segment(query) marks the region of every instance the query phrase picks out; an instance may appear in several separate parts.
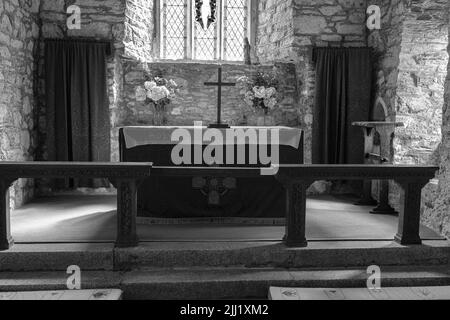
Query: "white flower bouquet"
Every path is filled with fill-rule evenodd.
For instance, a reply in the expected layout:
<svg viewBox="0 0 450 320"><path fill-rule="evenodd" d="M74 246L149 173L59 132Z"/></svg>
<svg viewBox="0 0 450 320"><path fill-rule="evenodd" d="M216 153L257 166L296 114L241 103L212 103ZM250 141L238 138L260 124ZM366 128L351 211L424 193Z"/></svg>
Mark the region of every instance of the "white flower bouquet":
<svg viewBox="0 0 450 320"><path fill-rule="evenodd" d="M176 82L171 79L170 80L160 77L156 77L148 81L145 82L143 88L142 86L136 87L136 100L140 102L152 103L157 111L164 111L166 106L170 104L171 100L175 95L178 89Z"/></svg>
<svg viewBox="0 0 450 320"><path fill-rule="evenodd" d="M250 77L244 76L238 78L237 82L240 89L240 93L244 96L244 100L248 106L252 107L256 110L262 110L266 115L270 111L276 109L278 101L278 82L274 76L268 74L262 73L258 73L253 79L248 78Z"/></svg>

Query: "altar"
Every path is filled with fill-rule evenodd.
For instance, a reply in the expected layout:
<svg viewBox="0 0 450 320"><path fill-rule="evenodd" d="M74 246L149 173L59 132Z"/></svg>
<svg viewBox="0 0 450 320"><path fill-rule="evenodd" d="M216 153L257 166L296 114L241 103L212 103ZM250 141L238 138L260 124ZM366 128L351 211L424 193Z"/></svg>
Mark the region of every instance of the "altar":
<svg viewBox="0 0 450 320"><path fill-rule="evenodd" d="M261 176L256 178L216 177L209 177L199 176L194 167L205 167L209 165L203 158L201 162L195 162L195 147L204 150L209 146L203 142L201 146L195 141L188 147L192 149L192 161L188 164L180 164L192 168L192 177L150 177L141 184L138 191L138 206L139 216L158 218L204 218L209 217L266 218L285 218L286 200L285 193L281 184L272 176ZM154 166L180 166L173 160L173 150L179 142L173 140L173 133L177 130L182 129L193 134L197 127L125 127L120 129L119 137L120 149L120 161L125 162L153 162ZM279 141L277 146L279 164L303 164L303 133L301 129L284 127L232 127L228 129L215 129L227 134L234 134L238 130L243 133L250 129L258 134L275 129L278 133ZM230 141L224 141L223 149L226 157L230 150L235 152L233 157L236 161L219 164L225 167L255 167L268 166L259 160L255 162L249 154L261 149L261 144L255 145L250 139L243 141L236 140L230 149ZM245 163L237 161L237 155L245 149Z"/></svg>

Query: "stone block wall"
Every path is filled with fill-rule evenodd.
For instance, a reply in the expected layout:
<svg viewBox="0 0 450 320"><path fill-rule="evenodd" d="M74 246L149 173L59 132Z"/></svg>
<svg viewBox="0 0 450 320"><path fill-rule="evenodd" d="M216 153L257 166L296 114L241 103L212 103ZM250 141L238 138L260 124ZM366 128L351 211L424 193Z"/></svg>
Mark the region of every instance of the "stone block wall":
<svg viewBox="0 0 450 320"><path fill-rule="evenodd" d="M217 121L217 87L206 87L203 82L216 82L218 74L218 65L201 63L166 63L162 62L145 64L134 60L124 59L122 63L122 75L120 95L120 104L113 112L114 133L112 145L113 155L113 160L118 160L118 127L125 125L153 125L153 109L144 103L136 101L136 88L144 84L146 77L152 77L160 75L174 80L180 87L180 91L172 102L167 114L167 125L193 125L195 121L203 120L206 125ZM276 124L296 127L299 125L296 101L298 95L296 83L296 74L295 65L291 63L276 63L272 65L249 66L241 64L223 64L223 81L230 82L235 82L240 76L253 74L259 71L276 74L279 82L279 92L283 98L279 103L279 109L274 113ZM223 121L235 125L246 124L246 118L251 112L236 87L223 88L222 109Z"/></svg>
<svg viewBox="0 0 450 320"><path fill-rule="evenodd" d="M0 5L0 161L26 161L33 160L36 146L35 116L33 108L35 104L35 79L34 75L36 68L35 58L36 54L36 46L39 35L38 13L39 9L39 0L1 0ZM13 208L21 205L32 197L34 192L34 183L30 180L20 179L10 190Z"/></svg>
<svg viewBox="0 0 450 320"><path fill-rule="evenodd" d="M257 44L257 53L258 57L261 61L294 60L292 49L294 40L294 22L293 24L294 8L291 0L280 0L276 1L264 0L260 0L258 3L259 16L258 17Z"/></svg>
<svg viewBox="0 0 450 320"><path fill-rule="evenodd" d="M42 20L42 38L49 38L78 37L88 38L105 39L113 41L115 48L123 48L125 9L125 2L122 0L41 0L40 16ZM67 18L66 9L71 5L76 5L80 7L81 11L81 29L67 29Z"/></svg>
<svg viewBox="0 0 450 320"><path fill-rule="evenodd" d="M405 122L405 127L397 130L395 145L395 163L422 164L439 164L437 150L441 140L442 107L444 102L444 86L447 73L448 57L447 49L448 43L448 19L446 10L447 0L426 1L414 0L404 22L401 47L396 106L396 115L397 121Z"/></svg>
<svg viewBox="0 0 450 320"><path fill-rule="evenodd" d="M450 238L450 64L448 64L447 73L444 89L444 102L442 114L442 139L438 154L441 169L437 177L438 182L428 186L422 198L429 201L425 201L424 210L422 216L422 221L435 230ZM447 12L447 17L450 17L450 3L443 11ZM450 35L450 24L447 19L447 29ZM450 55L450 45L447 50Z"/></svg>
<svg viewBox="0 0 450 320"><path fill-rule="evenodd" d="M153 43L155 24L153 13L155 0L126 0L125 23L125 32L124 36L125 54L138 60L143 61L151 61L153 58Z"/></svg>
<svg viewBox="0 0 450 320"><path fill-rule="evenodd" d="M371 4L378 5L381 9L382 20L381 23L381 29L371 31L368 36L368 45L373 48L376 55L377 85L375 97L380 97L386 104L388 119L395 120L395 109L398 74L398 67L400 63L399 55L401 50L402 34L404 20L408 9L407 4L407 0L374 0Z"/></svg>

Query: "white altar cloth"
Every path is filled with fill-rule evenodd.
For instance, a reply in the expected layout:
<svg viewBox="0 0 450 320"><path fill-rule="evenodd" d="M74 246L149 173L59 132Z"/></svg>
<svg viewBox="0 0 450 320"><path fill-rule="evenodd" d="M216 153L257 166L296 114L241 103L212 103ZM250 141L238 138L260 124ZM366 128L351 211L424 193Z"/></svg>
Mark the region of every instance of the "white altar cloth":
<svg viewBox="0 0 450 320"><path fill-rule="evenodd" d="M185 129L189 131L192 137L194 137L194 130L199 128L192 126L128 126L123 128L123 132L125 141L126 148L128 149L144 145L173 145L178 144L178 141L172 141L172 133L178 129ZM270 135L271 130L279 130L279 145L291 146L292 147L298 149L302 138L302 130L298 128L282 127L254 127L246 126L244 127L232 127L229 129L221 129L219 131L256 129L258 132L263 129L268 130ZM228 141L225 138L224 144L233 144L236 142ZM208 127L203 127L203 134L207 128ZM226 137L226 132L224 132L224 137Z"/></svg>

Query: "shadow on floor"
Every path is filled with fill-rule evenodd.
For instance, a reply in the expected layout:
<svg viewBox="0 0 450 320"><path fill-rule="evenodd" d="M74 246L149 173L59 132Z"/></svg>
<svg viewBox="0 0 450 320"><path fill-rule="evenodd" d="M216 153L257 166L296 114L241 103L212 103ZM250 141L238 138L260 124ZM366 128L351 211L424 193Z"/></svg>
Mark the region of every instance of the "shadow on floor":
<svg viewBox="0 0 450 320"><path fill-rule="evenodd" d="M12 217L12 234L17 243L44 242L113 242L116 237L116 197L112 195L65 195L38 199L13 212ZM326 196L309 198L307 202L307 239L312 240L392 240L397 230L398 217L389 215L373 215L369 213L371 207L362 207L353 205L353 200L347 197L339 197ZM284 234L284 227L280 226L229 224L185 224L181 225L174 224L170 225L138 225L138 233L141 241L280 241ZM421 226L421 238L431 240L443 238L427 227Z"/></svg>

